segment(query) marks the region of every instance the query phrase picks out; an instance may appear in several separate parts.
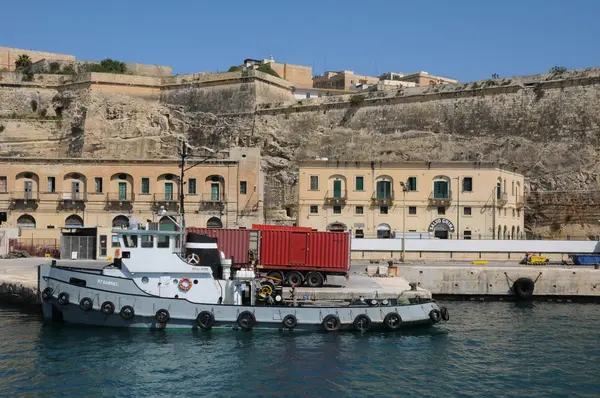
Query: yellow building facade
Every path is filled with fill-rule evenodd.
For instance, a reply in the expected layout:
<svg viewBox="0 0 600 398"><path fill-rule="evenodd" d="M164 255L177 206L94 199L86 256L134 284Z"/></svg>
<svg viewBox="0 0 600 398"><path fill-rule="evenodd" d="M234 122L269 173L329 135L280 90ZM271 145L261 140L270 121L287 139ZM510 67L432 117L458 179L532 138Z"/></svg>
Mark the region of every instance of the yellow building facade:
<svg viewBox="0 0 600 398"><path fill-rule="evenodd" d="M302 162L299 167L299 196L297 225L324 231L352 230L354 238L390 238L402 236L403 231L413 237L449 239L518 239L524 235L523 191L524 178L521 174L501 169L492 164L459 162L435 163L416 162L394 163L368 162L340 162L311 160Z"/></svg>
<svg viewBox="0 0 600 398"><path fill-rule="evenodd" d="M2 227L19 228L21 237L36 238L59 238L62 228L94 227L103 231L126 226L132 222L144 225L148 222L159 223L163 229L175 229L173 222L166 217L161 217L157 214L161 207L170 212L180 212L180 168L178 159L166 160L57 159L35 159L13 158L0 160L0 214ZM247 227L264 220L263 207L263 175L261 171L261 157L259 148L232 148L224 158L211 159L187 170L183 181L186 221L187 227L206 227L225 228ZM188 158L186 168L198 163L198 159Z"/></svg>

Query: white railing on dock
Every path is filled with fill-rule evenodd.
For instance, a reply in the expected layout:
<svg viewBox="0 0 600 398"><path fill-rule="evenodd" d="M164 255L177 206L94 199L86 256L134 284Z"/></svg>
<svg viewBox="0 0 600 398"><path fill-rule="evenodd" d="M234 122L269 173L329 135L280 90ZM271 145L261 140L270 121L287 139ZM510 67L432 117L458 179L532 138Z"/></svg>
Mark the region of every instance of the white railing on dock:
<svg viewBox="0 0 600 398"><path fill-rule="evenodd" d="M575 241L545 240L463 240L429 239L410 239L406 238L406 252L455 252L521 253L529 252L552 253L600 253L600 242L588 240ZM357 252L402 252L402 239L352 239L351 250Z"/></svg>

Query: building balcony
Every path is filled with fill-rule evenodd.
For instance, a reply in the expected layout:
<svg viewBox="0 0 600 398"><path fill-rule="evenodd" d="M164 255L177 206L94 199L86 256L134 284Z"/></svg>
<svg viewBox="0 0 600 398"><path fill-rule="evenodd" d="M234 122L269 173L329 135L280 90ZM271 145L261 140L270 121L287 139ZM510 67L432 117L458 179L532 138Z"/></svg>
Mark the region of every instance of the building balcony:
<svg viewBox="0 0 600 398"><path fill-rule="evenodd" d="M394 194L391 192L374 192L371 198L371 201L374 206L388 205L388 206L393 204L394 198Z"/></svg>
<svg viewBox="0 0 600 398"><path fill-rule="evenodd" d="M199 211L218 211L220 212L224 210L226 202L226 198L224 194L217 195L212 193L209 193L200 195Z"/></svg>
<svg viewBox="0 0 600 398"><path fill-rule="evenodd" d="M346 203L347 199L347 191L345 190L341 190L339 191L327 191L326 195L325 196L325 204L334 205L341 205Z"/></svg>
<svg viewBox="0 0 600 398"><path fill-rule="evenodd" d="M429 204L432 206L445 206L449 205L452 201L452 191L450 191L443 193L433 191L429 196Z"/></svg>
<svg viewBox="0 0 600 398"><path fill-rule="evenodd" d="M62 192L58 194L58 199L57 210L69 210L80 209L84 208L87 201L87 192Z"/></svg>
<svg viewBox="0 0 600 398"><path fill-rule="evenodd" d="M525 199L524 196L519 196L516 198L516 202L515 205L516 209L520 209L519 210L523 208L525 203Z"/></svg>
<svg viewBox="0 0 600 398"><path fill-rule="evenodd" d="M32 191L18 191L10 193L10 200L9 209L22 208L37 208L39 201L39 193Z"/></svg>
<svg viewBox="0 0 600 398"><path fill-rule="evenodd" d="M508 196L506 192L502 192L502 193L497 194L496 199L498 206L503 206L507 203L508 199Z"/></svg>
<svg viewBox="0 0 600 398"><path fill-rule="evenodd" d="M125 192L127 193L119 192L112 192L106 194L106 200L105 207L108 211L108 209L131 209L135 198L135 195L131 192Z"/></svg>
<svg viewBox="0 0 600 398"><path fill-rule="evenodd" d="M152 205L153 209L159 209L163 206L165 210L178 211L179 207L179 200L176 194L172 193L154 193L153 196L153 200Z"/></svg>

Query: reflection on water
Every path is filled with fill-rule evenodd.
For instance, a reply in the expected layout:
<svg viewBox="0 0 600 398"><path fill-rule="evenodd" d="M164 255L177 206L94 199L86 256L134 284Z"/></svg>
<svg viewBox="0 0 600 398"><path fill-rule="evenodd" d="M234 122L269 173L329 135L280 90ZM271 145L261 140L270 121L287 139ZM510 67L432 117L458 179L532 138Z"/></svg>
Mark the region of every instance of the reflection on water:
<svg viewBox="0 0 600 398"><path fill-rule="evenodd" d="M42 325L38 316L25 314L9 308L0 308L0 396L24 395L147 396L333 396L349 397L364 396L518 396L596 396L600 388L600 379L597 375L600 364L600 305L538 303L534 304L447 302L452 317L450 322L440 327L395 333L344 333L334 334L267 331L241 332L214 330L210 332L170 330L154 331Z"/></svg>

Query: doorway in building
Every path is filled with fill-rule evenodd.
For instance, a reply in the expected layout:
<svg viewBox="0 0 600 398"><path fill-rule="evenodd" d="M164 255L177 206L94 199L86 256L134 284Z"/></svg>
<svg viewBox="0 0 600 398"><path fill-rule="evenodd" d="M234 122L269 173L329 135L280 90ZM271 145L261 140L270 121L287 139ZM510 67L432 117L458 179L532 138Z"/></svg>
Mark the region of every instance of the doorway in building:
<svg viewBox="0 0 600 398"><path fill-rule="evenodd" d="M223 228L223 224L221 220L217 217L211 217L207 222L207 228Z"/></svg>

